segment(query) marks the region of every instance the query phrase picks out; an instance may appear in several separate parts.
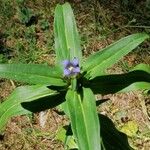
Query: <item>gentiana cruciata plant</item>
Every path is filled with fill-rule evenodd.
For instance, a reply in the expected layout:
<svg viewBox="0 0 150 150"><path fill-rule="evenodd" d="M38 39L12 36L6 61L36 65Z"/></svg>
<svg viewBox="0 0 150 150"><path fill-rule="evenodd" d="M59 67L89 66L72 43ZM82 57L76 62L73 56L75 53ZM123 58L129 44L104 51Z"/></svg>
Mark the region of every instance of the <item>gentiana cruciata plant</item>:
<svg viewBox="0 0 150 150"><path fill-rule="evenodd" d="M56 60L56 64L52 67L47 65L29 64L0 64L0 78L11 79L20 82L27 83L29 85L17 87L0 105L0 130L1 134L4 134L7 122L12 116L23 115L43 111L55 107L66 114L70 120L67 130L65 127L65 134L61 140L63 139L65 149L94 150L110 150L112 149L127 150L131 149L128 143L127 136L116 129L111 120L97 111L97 106L106 101L104 100L96 100L94 94L111 94L121 92L126 92L136 90L143 90L150 91L150 66L145 64L139 64L127 73L119 74L108 74L106 70L121 59L122 57L126 55L149 37L146 33L138 33L127 36L123 38L103 49L91 55L87 58L83 60L79 37L73 12L68 2L64 4L56 6L54 18L54 29Z"/></svg>

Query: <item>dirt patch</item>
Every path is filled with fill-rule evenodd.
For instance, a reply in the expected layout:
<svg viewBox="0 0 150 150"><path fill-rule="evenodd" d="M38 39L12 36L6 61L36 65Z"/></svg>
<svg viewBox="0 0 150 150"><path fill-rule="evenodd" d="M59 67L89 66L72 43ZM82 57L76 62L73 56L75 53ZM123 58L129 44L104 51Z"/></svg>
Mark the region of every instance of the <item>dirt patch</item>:
<svg viewBox="0 0 150 150"><path fill-rule="evenodd" d="M76 16L77 24L81 37L82 45L82 49L85 57L87 57L91 54L96 52L107 46L113 42L127 35L140 31L145 31L144 29L130 28L124 27L131 21L120 11L118 2L116 3L112 0L109 4L113 7L108 7L108 2L106 6L103 2L99 7L101 11L97 21L101 18L102 19L100 24L97 24L94 12L94 8L92 4L85 1L80 2L82 3L75 3L71 1ZM40 114L35 114L34 117L30 116L26 116L14 117L10 120L7 126L4 136L0 136L0 150L48 150L46 149L55 150L63 150L64 148L63 143L55 139L58 129L62 126L68 124L67 119L63 116L58 115L54 110L50 110L46 112L46 122L43 128L41 127L40 120ZM138 91L139 92L132 92L124 94L120 94L108 95L103 98L110 98L110 101L103 104L99 109L101 113L106 115L113 120L113 121L118 128L122 127L126 122L133 120L137 122L138 126L138 132L136 136L130 138L131 144L137 149L149 150L150 144L150 135L149 130L150 124L149 120L150 110L150 97L146 96L143 96L144 94ZM36 27L37 33L36 32L37 44L37 48L40 49L36 55L37 55L36 59L32 60L36 63L47 63L50 65L54 64L55 55L53 49L54 51L53 30L53 12L56 1L50 3L42 0L35 2L35 6L32 1L27 5L35 11L38 11L47 15L50 22L50 29L46 32L42 31L39 26L39 23ZM124 58L110 70L110 73L121 73L126 71L131 67L142 62L143 63L150 64L150 46L148 42L147 42L131 53ZM5 80L1 80L0 85L0 99L1 101L9 95L15 87L12 81ZM16 41L20 41L23 42L23 34L26 30L23 26L17 27L19 32L20 27L20 34L18 39L10 38L6 40L6 46L15 49ZM129 68L127 68L120 62L127 62ZM50 49L44 45L49 44ZM16 29L14 27L12 34ZM28 58L32 56L27 55ZM48 39L50 41L48 44Z"/></svg>
<svg viewBox="0 0 150 150"><path fill-rule="evenodd" d="M0 149L3 150L8 150L6 149L13 150L22 150L20 149L27 150L45 150L49 149L53 150L57 149L62 150L64 149L63 143L55 138L58 130L61 126L67 125L66 119L62 116L58 115L55 111L51 110L50 110L46 112L46 116L47 116L46 122L43 128L40 126L39 119L39 114L35 114L33 118L30 117L32 116L24 116L14 117L10 120L8 124L3 138L0 142Z"/></svg>

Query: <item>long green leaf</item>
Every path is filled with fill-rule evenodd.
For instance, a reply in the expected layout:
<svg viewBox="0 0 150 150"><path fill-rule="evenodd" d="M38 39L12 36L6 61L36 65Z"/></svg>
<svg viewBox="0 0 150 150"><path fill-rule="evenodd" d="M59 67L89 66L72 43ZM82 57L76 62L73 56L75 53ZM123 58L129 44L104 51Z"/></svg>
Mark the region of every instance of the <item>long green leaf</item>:
<svg viewBox="0 0 150 150"><path fill-rule="evenodd" d="M132 69L131 71L137 70L141 70L146 72L150 74L150 65L146 64L142 64L144 63L140 64L139 64Z"/></svg>
<svg viewBox="0 0 150 150"><path fill-rule="evenodd" d="M120 91L118 92L127 92L131 91L144 90L150 90L150 82L138 82L134 83L128 86Z"/></svg>
<svg viewBox="0 0 150 150"><path fill-rule="evenodd" d="M145 90L150 89L150 74L144 71L140 70L136 70L125 74L121 74L111 75L100 76L88 81L86 79L83 83L84 86L87 87L91 88L92 90L95 94L99 93L103 94L107 94L119 92L124 92L136 90Z"/></svg>
<svg viewBox="0 0 150 150"><path fill-rule="evenodd" d="M136 34L135 34L125 37L118 41L105 48L98 52L92 55L88 58L87 59L83 66L83 71L87 72L86 75L87 77L92 79L93 78L100 75L104 74L105 70L109 67L116 63L118 61L124 56L134 49L141 43L146 39L150 37L146 34L142 33L138 33Z"/></svg>
<svg viewBox="0 0 150 150"><path fill-rule="evenodd" d="M80 92L80 94L75 91L71 90L69 90L66 96L66 102L68 106L69 114L71 121L72 130L78 145L80 150L99 150L101 149L100 144L100 130L98 116L96 110L95 98L91 90L87 88L83 88L83 91Z"/></svg>
<svg viewBox="0 0 150 150"><path fill-rule="evenodd" d="M74 16L70 5L68 4L70 3L66 3L63 5L57 5L56 10L55 8L54 26L55 44L55 48L57 60L57 62L61 63L63 60L68 59L72 59L75 57L76 57L81 61L82 52L81 51L80 42L78 33L76 25Z"/></svg>
<svg viewBox="0 0 150 150"><path fill-rule="evenodd" d="M62 73L59 67L49 67L44 65L32 64L0 64L0 78L3 78L10 79L26 83L33 84L49 85L62 86L66 85L66 83L61 79L62 77Z"/></svg>
<svg viewBox="0 0 150 150"><path fill-rule="evenodd" d="M57 92L51 90L44 86L39 85L36 85L32 86L26 86L20 87L16 89L15 90L5 101L0 104L0 133L3 130L7 122L10 117L18 115L22 115L25 114L30 113L30 111L24 108L23 109L22 103L29 102L34 100L43 98L45 97L57 95L59 93L55 93ZM51 103L51 101L48 102ZM42 105L41 107L43 107ZM43 100L44 102L44 99Z"/></svg>

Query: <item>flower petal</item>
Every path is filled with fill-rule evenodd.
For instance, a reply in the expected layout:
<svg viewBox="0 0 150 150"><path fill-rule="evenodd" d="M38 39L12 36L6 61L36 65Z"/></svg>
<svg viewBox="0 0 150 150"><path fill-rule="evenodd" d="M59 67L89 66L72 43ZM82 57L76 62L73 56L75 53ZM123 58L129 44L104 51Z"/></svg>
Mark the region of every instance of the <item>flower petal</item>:
<svg viewBox="0 0 150 150"><path fill-rule="evenodd" d="M78 66L79 64L79 60L76 58L74 58L71 62L74 67Z"/></svg>
<svg viewBox="0 0 150 150"><path fill-rule="evenodd" d="M73 70L73 73L80 73L80 68L79 67L75 67Z"/></svg>
<svg viewBox="0 0 150 150"><path fill-rule="evenodd" d="M70 63L70 61L68 60L64 60L62 63L65 69Z"/></svg>
<svg viewBox="0 0 150 150"><path fill-rule="evenodd" d="M68 69L64 69L64 74L65 76L69 76L71 73L72 72Z"/></svg>

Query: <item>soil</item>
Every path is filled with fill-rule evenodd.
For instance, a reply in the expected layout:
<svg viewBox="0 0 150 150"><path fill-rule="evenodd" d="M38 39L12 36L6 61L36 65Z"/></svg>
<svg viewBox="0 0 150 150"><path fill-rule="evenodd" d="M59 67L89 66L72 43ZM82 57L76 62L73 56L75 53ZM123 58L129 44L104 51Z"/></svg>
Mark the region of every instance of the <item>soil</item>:
<svg viewBox="0 0 150 150"><path fill-rule="evenodd" d="M84 53L85 58L91 54L107 46L113 42L123 37L132 33L138 32L146 30L142 28L138 28L124 27L132 20L129 20L128 16L124 15L124 11L121 11L120 4L111 0L111 7L103 3L99 5L96 11L101 10L97 19L102 21L101 26L98 21L98 29L96 28L97 24L95 21L95 16L93 4L85 1L71 2L72 7L73 7L82 41L83 55ZM65 116L59 115L56 113L55 109L51 109L46 111L43 118L47 118L44 127L41 127L40 120L40 114L34 114L34 116L21 116L13 117L8 123L4 134L0 136L0 150L63 150L64 148L63 142L56 139L56 135L59 129L63 126L68 124L68 120ZM150 97L143 92L139 91L135 92L130 92L125 94L121 93L122 94L107 95L103 97L111 99L99 107L99 112L106 115L111 119L112 119L118 129L121 129L127 122L131 121L135 121L138 127L137 133L133 136L129 137L129 140L132 147L138 150L149 150L150 144ZM150 64L150 46L149 42L145 42L139 49L137 49L125 57L117 64L111 68L108 72L113 73L121 73L126 71L126 67L121 62L126 62L129 68L135 66L136 64L143 63ZM47 53L47 49L43 46L44 40L44 32L40 31L38 34L38 46L43 50L42 54L38 57L38 61L34 62L43 63L45 59L48 64L53 65L55 56L56 55ZM1 102L11 93L14 88L19 84L9 80L0 80L0 96ZM53 10L56 3L57 2L53 2L51 6ZM9 47L14 44L14 40L12 44L8 41L5 43L9 43ZM30 3L30 7L32 7L34 3ZM37 4L37 11L40 7ZM52 28L50 31L52 35L53 33ZM54 14L50 14L50 18L54 18L51 16ZM98 97L103 98L100 94Z"/></svg>

